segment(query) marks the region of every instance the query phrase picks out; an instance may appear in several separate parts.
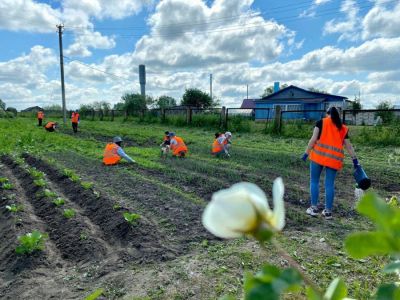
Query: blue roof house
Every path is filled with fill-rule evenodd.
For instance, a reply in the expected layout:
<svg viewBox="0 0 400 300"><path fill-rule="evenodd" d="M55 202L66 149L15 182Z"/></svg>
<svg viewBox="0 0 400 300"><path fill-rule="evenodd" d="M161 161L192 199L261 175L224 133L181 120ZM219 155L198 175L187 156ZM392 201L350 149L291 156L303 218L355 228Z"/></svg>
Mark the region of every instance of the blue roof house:
<svg viewBox="0 0 400 300"><path fill-rule="evenodd" d="M255 120L259 121L273 118L277 106L280 106L282 111L318 110L326 110L331 106L335 106L340 109L346 109L346 102L350 102L346 97L310 91L291 85L283 89L279 89L279 83L274 83L274 93L271 94L261 99L254 100L255 106ZM322 112L289 112L282 115L284 119L293 119L318 120L325 114Z"/></svg>

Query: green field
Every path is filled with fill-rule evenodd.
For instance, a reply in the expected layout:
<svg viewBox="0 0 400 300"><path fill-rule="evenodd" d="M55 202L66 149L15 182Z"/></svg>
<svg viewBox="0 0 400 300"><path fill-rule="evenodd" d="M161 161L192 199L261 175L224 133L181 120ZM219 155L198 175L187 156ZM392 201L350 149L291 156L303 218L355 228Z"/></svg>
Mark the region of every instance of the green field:
<svg viewBox="0 0 400 300"><path fill-rule="evenodd" d="M22 295L27 298L31 295L41 295L42 299L53 297L60 299L83 298L99 288L103 288L105 299L214 299L229 294L237 298L243 297L243 276L245 272L256 272L264 262L286 267L289 263L267 244L268 254L255 241L248 239L225 241L213 237L201 225L202 211L214 192L241 181L257 183L271 199L272 182L277 177L282 177L285 185L286 226L277 239L309 276L323 289L338 275L348 284L350 298L368 299L380 283L390 281L390 277L381 272L387 258L350 259L344 252L343 240L351 232L370 228L371 224L355 212L354 187L351 158L346 158L345 168L337 176L333 221L309 217L304 213L309 204L309 166L300 159L308 141L307 130L311 136L312 126L288 127L286 137L276 137L261 133L263 125L248 133L234 133L231 159L218 159L209 155L215 129L176 127L122 121L106 122L83 120L80 124L80 132L74 135L70 127L61 127L58 132L50 133L36 126L36 120L28 118L11 119L0 119L0 150L3 154L0 177L5 178L13 185L11 189L1 190L0 230L6 232L2 237L0 298L12 299ZM365 142L366 136L364 128L350 128L350 135L360 162L373 181L373 190L384 198L400 194L400 152L397 143L398 136L394 131L380 129L385 142L380 143L372 128L368 133L371 143ZM11 254L17 243L17 236L33 229L38 229L49 234L43 253L26 259ZM134 166L124 162L117 166L105 167L101 162L104 146L114 135L120 135L125 141L125 151L138 162ZM188 144L189 152L187 159L161 158L159 146L165 130L175 131ZM123 218L123 211L141 215L135 224L127 226ZM10 204L23 205L25 209L13 215L2 208ZM304 290L287 296L288 299L304 299ZM72 209L75 215L70 218L63 217L64 209ZM57 198L62 198L66 204L57 206L51 203Z"/></svg>

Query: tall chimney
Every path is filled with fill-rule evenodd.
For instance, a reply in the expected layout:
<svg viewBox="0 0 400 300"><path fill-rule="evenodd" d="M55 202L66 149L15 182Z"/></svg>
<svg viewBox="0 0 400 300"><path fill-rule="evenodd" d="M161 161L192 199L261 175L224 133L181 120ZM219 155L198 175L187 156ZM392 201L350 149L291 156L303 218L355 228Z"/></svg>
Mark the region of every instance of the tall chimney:
<svg viewBox="0 0 400 300"><path fill-rule="evenodd" d="M139 65L139 79L141 90L141 94L144 98L145 96L145 92L146 78L145 65Z"/></svg>
<svg viewBox="0 0 400 300"><path fill-rule="evenodd" d="M274 86L273 91L275 93L279 91L280 89L280 83L278 82L274 82Z"/></svg>

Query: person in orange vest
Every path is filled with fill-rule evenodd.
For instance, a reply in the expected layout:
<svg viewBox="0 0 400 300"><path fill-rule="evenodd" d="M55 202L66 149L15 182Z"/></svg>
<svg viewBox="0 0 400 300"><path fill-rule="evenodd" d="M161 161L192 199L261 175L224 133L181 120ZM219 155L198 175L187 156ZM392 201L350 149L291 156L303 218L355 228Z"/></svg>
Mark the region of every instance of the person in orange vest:
<svg viewBox="0 0 400 300"><path fill-rule="evenodd" d="M78 131L78 124L80 120L80 116L77 109L76 111L72 112L71 119L72 126L74 134L75 133L79 132Z"/></svg>
<svg viewBox="0 0 400 300"><path fill-rule="evenodd" d="M117 136L113 138L113 142L106 145L103 156L103 163L106 165L115 165L119 163L122 158L126 159L127 161L131 163L135 163L135 160L134 160L125 153L121 146L123 141L121 137Z"/></svg>
<svg viewBox="0 0 400 300"><path fill-rule="evenodd" d="M57 127L58 127L58 123L56 122L52 122L50 121L49 123L48 121L44 127L46 131L50 132L54 132Z"/></svg>
<svg viewBox="0 0 400 300"><path fill-rule="evenodd" d="M212 151L211 153L217 157L223 156L228 157L230 157L229 150L230 148L232 135L231 132L226 132L225 134L221 133L216 133L215 135L215 139L212 145Z"/></svg>
<svg viewBox="0 0 400 300"><path fill-rule="evenodd" d="M175 133L171 132L167 135L170 137L170 148L172 152L172 156L174 157L178 157L182 158L185 157L188 151L188 149L184 142L182 138L175 135Z"/></svg>
<svg viewBox="0 0 400 300"><path fill-rule="evenodd" d="M170 142L169 131L165 131L165 135L164 136L163 141L160 145L161 149L161 155L162 157L166 157L167 153L169 152L170 146Z"/></svg>
<svg viewBox="0 0 400 300"><path fill-rule="evenodd" d="M44 118L44 114L43 110L40 110L37 112L38 126L42 126L42 122Z"/></svg>
<svg viewBox="0 0 400 300"><path fill-rule="evenodd" d="M302 157L302 161L306 161L309 155L310 162L310 179L311 205L306 211L307 214L314 217L318 216L319 190L319 184L321 172L325 167L325 209L321 212L325 219L332 219L332 212L334 197L334 184L337 171L342 169L344 158L343 145L352 158L354 168L358 168L359 164L352 146L349 140L348 129L342 122L338 111L336 107L330 107L327 112L327 116L321 120L317 122L312 135L305 152Z"/></svg>

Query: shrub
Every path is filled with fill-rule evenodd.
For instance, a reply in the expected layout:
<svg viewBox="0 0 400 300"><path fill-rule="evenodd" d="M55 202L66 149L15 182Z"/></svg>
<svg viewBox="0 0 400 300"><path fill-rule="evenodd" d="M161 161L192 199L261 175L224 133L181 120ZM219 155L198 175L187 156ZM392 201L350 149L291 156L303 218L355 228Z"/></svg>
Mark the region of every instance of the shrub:
<svg viewBox="0 0 400 300"><path fill-rule="evenodd" d="M36 230L35 229L32 233L28 233L18 238L20 245L17 246L15 250L17 254L30 254L36 251L40 251L44 249L44 243L48 236L47 234L44 234Z"/></svg>
<svg viewBox="0 0 400 300"><path fill-rule="evenodd" d="M240 116L233 116L229 118L228 123L228 129L233 132L250 132L251 130L251 121L244 117Z"/></svg>

